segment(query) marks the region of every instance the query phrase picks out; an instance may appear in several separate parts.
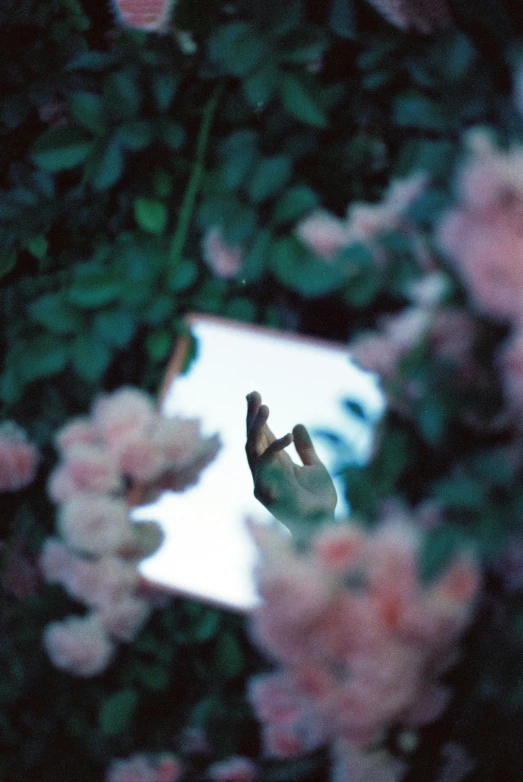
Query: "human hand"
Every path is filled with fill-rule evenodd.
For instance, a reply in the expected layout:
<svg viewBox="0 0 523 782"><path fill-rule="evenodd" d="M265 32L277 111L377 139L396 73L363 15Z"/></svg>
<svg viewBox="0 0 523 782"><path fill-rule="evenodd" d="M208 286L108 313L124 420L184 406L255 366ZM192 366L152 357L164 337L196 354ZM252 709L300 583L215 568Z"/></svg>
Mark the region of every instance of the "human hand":
<svg viewBox="0 0 523 782"><path fill-rule="evenodd" d="M333 520L337 499L336 491L330 475L316 453L307 429L301 424L296 425L291 432L277 439L268 425L269 408L263 404L259 392L253 392L248 395L246 454L254 482L254 496L281 522ZM296 464L284 449L293 441L302 464Z"/></svg>

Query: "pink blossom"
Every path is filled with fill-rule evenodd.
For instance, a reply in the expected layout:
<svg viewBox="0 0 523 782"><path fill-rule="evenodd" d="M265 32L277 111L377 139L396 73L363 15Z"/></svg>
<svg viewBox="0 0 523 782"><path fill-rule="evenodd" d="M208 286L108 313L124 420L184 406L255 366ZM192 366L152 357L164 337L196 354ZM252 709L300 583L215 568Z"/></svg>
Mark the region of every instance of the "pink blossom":
<svg viewBox="0 0 523 782"><path fill-rule="evenodd" d="M336 570L346 570L353 566L361 560L365 538L359 529L353 524L337 524L323 526L313 540L313 549L316 559L322 564Z"/></svg>
<svg viewBox="0 0 523 782"><path fill-rule="evenodd" d="M70 420L65 426L60 429L55 438L57 447L64 455L70 448L82 445L89 445L93 446L101 444L100 434L94 426L88 417L78 417Z"/></svg>
<svg viewBox="0 0 523 782"><path fill-rule="evenodd" d="M28 441L25 432L13 422L8 421L0 425L0 491L16 491L25 487L31 483L35 476L39 460L39 453L35 446Z"/></svg>
<svg viewBox="0 0 523 782"><path fill-rule="evenodd" d="M439 29L446 27L451 23L451 16L446 0L367 0L370 4L390 22L397 27L406 30L412 27L419 32L426 34L432 33Z"/></svg>
<svg viewBox="0 0 523 782"><path fill-rule="evenodd" d="M148 602L142 598L131 596L124 596L117 602L102 604L96 614L100 622L107 631L116 638L125 642L129 642L133 640L141 629L149 617L151 609Z"/></svg>
<svg viewBox="0 0 523 782"><path fill-rule="evenodd" d="M215 226L207 230L202 245L203 258L211 270L220 278L228 279L236 277L242 266L244 254L241 246L235 246L227 245L224 240L221 229Z"/></svg>
<svg viewBox="0 0 523 782"><path fill-rule="evenodd" d="M223 761L214 764L206 771L209 777L216 782L253 782L256 778L256 766L250 759L243 757L233 757Z"/></svg>
<svg viewBox="0 0 523 782"><path fill-rule="evenodd" d="M134 591L138 584L138 573L134 564L124 561L118 557L106 556L95 560L78 557L71 557L69 568L63 575L61 581L71 596L83 602L91 607L112 606L129 597Z"/></svg>
<svg viewBox="0 0 523 782"><path fill-rule="evenodd" d="M66 543L74 549L93 554L104 554L114 552L132 540L132 527L128 517L129 511L127 504L122 500L108 496L89 493L79 493L66 501L60 509L58 517L58 526Z"/></svg>
<svg viewBox="0 0 523 782"><path fill-rule="evenodd" d="M50 583L61 583L69 572L71 567L72 561L75 557L71 551L63 542L56 538L50 537L45 540L41 550L39 564L45 580Z"/></svg>
<svg viewBox="0 0 523 782"><path fill-rule="evenodd" d="M159 446L151 437L137 434L133 437L126 438L123 442L114 448L114 455L122 472L130 478L141 483L157 480L168 469L169 463L165 454Z"/></svg>
<svg viewBox="0 0 523 782"><path fill-rule="evenodd" d="M176 0L113 0L113 6L118 20L122 26L126 27L139 29L147 31L162 32L166 32L168 25L170 16Z"/></svg>
<svg viewBox="0 0 523 782"><path fill-rule="evenodd" d="M445 307L436 312L430 331L430 345L442 360L452 362L459 365L470 364L472 360L472 351L478 335L477 321L465 311L454 307Z"/></svg>
<svg viewBox="0 0 523 782"><path fill-rule="evenodd" d="M301 221L296 227L295 232L299 239L315 254L321 258L329 260L348 244L348 236L347 227L343 221L326 211L317 210Z"/></svg>
<svg viewBox="0 0 523 782"><path fill-rule="evenodd" d="M96 445L83 444L72 446L68 449L65 460L55 469L50 478L49 485L49 493L54 502L63 502L79 492L92 492L109 493L121 491L123 487L122 478L109 452L103 448Z"/></svg>
<svg viewBox="0 0 523 782"><path fill-rule="evenodd" d="M183 491L198 482L202 470L215 459L221 447L221 441L219 435L200 440L199 446L191 461L180 464L174 462L166 472L161 477L157 483L158 489L162 490Z"/></svg>
<svg viewBox="0 0 523 782"><path fill-rule="evenodd" d="M182 774L182 765L176 756L169 753L161 755L149 755L138 752L126 760L120 759L114 760L106 773L105 782L177 782Z"/></svg>
<svg viewBox="0 0 523 782"><path fill-rule="evenodd" d="M50 623L44 630L44 646L53 664L57 667L65 670L75 675L87 677L98 675L107 668L115 651L114 646L106 632L96 617L89 615L83 618L72 616L60 621Z"/></svg>
<svg viewBox="0 0 523 782"><path fill-rule="evenodd" d="M155 425L158 414L150 397L139 389L131 387L123 387L117 391L103 396L96 401L93 407L92 416L93 424L100 432L108 446L118 448L127 439L137 436L141 436Z"/></svg>
<svg viewBox="0 0 523 782"><path fill-rule="evenodd" d="M382 200L375 204L356 202L350 205L347 211L347 229L348 243L355 242L370 244L382 233L398 229L402 223L406 211L421 195L427 184L426 174L416 173L403 179L392 181Z"/></svg>

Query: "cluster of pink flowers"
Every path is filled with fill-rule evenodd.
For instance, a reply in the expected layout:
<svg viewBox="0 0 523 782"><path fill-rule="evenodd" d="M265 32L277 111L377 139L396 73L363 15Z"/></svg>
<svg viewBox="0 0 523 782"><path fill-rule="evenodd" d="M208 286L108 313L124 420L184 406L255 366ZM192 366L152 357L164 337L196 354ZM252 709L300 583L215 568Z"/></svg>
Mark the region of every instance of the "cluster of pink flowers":
<svg viewBox="0 0 523 782"><path fill-rule="evenodd" d="M422 584L417 568L420 540L420 532L401 515L388 514L387 519L370 533L349 522L320 527L306 553L296 553L289 538L275 528L251 524L251 531L262 555L256 577L262 602L252 615L251 633L258 646L280 667L274 672L253 677L247 691L262 725L265 753L278 756L295 755L328 743L337 749L346 744L338 763L355 763L354 747L365 753L373 750L391 726L415 727L433 721L442 713L450 694L437 680L456 660L458 640L469 622L480 583L479 569L470 553L458 554L439 578L429 584ZM363 755L358 762L369 765L370 759ZM378 779L395 779L388 767L387 775Z"/></svg>
<svg viewBox="0 0 523 782"><path fill-rule="evenodd" d="M115 11L117 19L122 26L132 28L140 29L146 31L165 32L167 28L174 4L174 0L113 0L113 7Z"/></svg>
<svg viewBox="0 0 523 782"><path fill-rule="evenodd" d="M161 528L153 522L133 523L130 518L129 494L133 485L139 485L141 495L152 498L164 489L182 490L196 481L200 472L216 455L219 445L218 437L202 438L197 420L164 419L155 408L151 399L137 388L124 388L97 400L89 417L74 419L58 433L57 444L62 459L49 479L49 494L59 505L57 524L60 538L48 538L41 552L40 565L46 581L61 584L70 595L87 606L90 612L83 617L69 617L60 622L53 622L45 629L44 644L51 659L57 666L81 676L92 676L105 670L115 651L115 641L131 642L151 614L151 602L140 585L137 568L139 560L152 554L162 542Z"/></svg>
<svg viewBox="0 0 523 782"><path fill-rule="evenodd" d="M377 260L381 260L382 254L375 241L380 234L397 229L403 224L406 211L419 197L426 185L427 179L424 174L416 174L407 178L392 183L382 201L376 204L356 203L350 205L345 219L341 219L324 210L316 210L299 222L294 231L299 239L318 257L328 260L337 255L340 251L354 243L363 243L373 250Z"/></svg>
<svg viewBox="0 0 523 782"><path fill-rule="evenodd" d="M244 254L243 249L239 246L232 246L225 243L221 229L217 226L213 226L205 234L202 244L203 257L206 263L216 276L225 279L235 278L242 266L244 258Z"/></svg>
<svg viewBox="0 0 523 782"><path fill-rule="evenodd" d="M495 319L510 323L513 332L499 351L499 366L508 404L519 416L523 408L523 146L504 151L497 148L486 132L476 130L469 135L469 158L461 169L457 184L459 204L444 215L438 231L439 243L455 264L477 309Z"/></svg>
<svg viewBox="0 0 523 782"><path fill-rule="evenodd" d="M403 309L399 314L388 316L382 320L382 326L380 331L374 331L363 334L355 338L350 345L349 349L352 359L364 369L377 373L385 381L389 379L396 373L399 361L428 336L431 325L432 317L430 310L418 307Z"/></svg>
<svg viewBox="0 0 523 782"><path fill-rule="evenodd" d="M113 761L105 776L106 782L177 782L182 776L182 765L176 756L170 753L166 753L158 755L150 755L143 753L138 753L125 760L120 759Z"/></svg>
<svg viewBox="0 0 523 782"><path fill-rule="evenodd" d="M459 174L457 184L459 203L442 217L437 236L440 245L456 266L476 307L490 317L516 324L523 317L523 148L516 148L506 151L498 150L484 131L475 131L468 136L469 156Z"/></svg>
<svg viewBox="0 0 523 782"><path fill-rule="evenodd" d="M39 453L36 447L28 441L26 434L18 425L10 421L0 424L0 491L18 491L31 483L35 476L39 461Z"/></svg>
<svg viewBox="0 0 523 782"><path fill-rule="evenodd" d="M368 0L382 15L398 28L405 30L412 28L421 33L429 34L448 26L452 20L446 0Z"/></svg>

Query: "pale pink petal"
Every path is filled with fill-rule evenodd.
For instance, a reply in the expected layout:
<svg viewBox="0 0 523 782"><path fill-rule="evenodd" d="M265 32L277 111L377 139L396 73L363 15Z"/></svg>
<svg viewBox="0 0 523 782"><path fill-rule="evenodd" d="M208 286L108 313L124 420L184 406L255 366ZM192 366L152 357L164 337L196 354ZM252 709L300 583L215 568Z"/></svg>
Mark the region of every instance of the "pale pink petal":
<svg viewBox="0 0 523 782"><path fill-rule="evenodd" d="M61 621L51 623L45 628L43 641L45 649L54 665L75 675L86 677L91 677L103 672L111 662L115 649L107 633L95 617L89 615L85 617L71 616Z"/></svg>

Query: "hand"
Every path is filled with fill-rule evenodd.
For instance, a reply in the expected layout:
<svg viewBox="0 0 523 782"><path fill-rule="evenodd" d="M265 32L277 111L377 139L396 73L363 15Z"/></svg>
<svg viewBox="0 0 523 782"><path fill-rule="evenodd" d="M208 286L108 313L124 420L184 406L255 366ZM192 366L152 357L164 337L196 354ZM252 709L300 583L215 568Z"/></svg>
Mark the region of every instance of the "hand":
<svg viewBox="0 0 523 782"><path fill-rule="evenodd" d="M281 522L333 520L337 499L335 487L327 470L317 455L307 430L303 425L299 424L294 427L291 433L277 439L268 426L269 408L263 404L259 392L253 392L248 395L246 454L254 481L254 496ZM284 449L293 441L302 464L296 464Z"/></svg>

